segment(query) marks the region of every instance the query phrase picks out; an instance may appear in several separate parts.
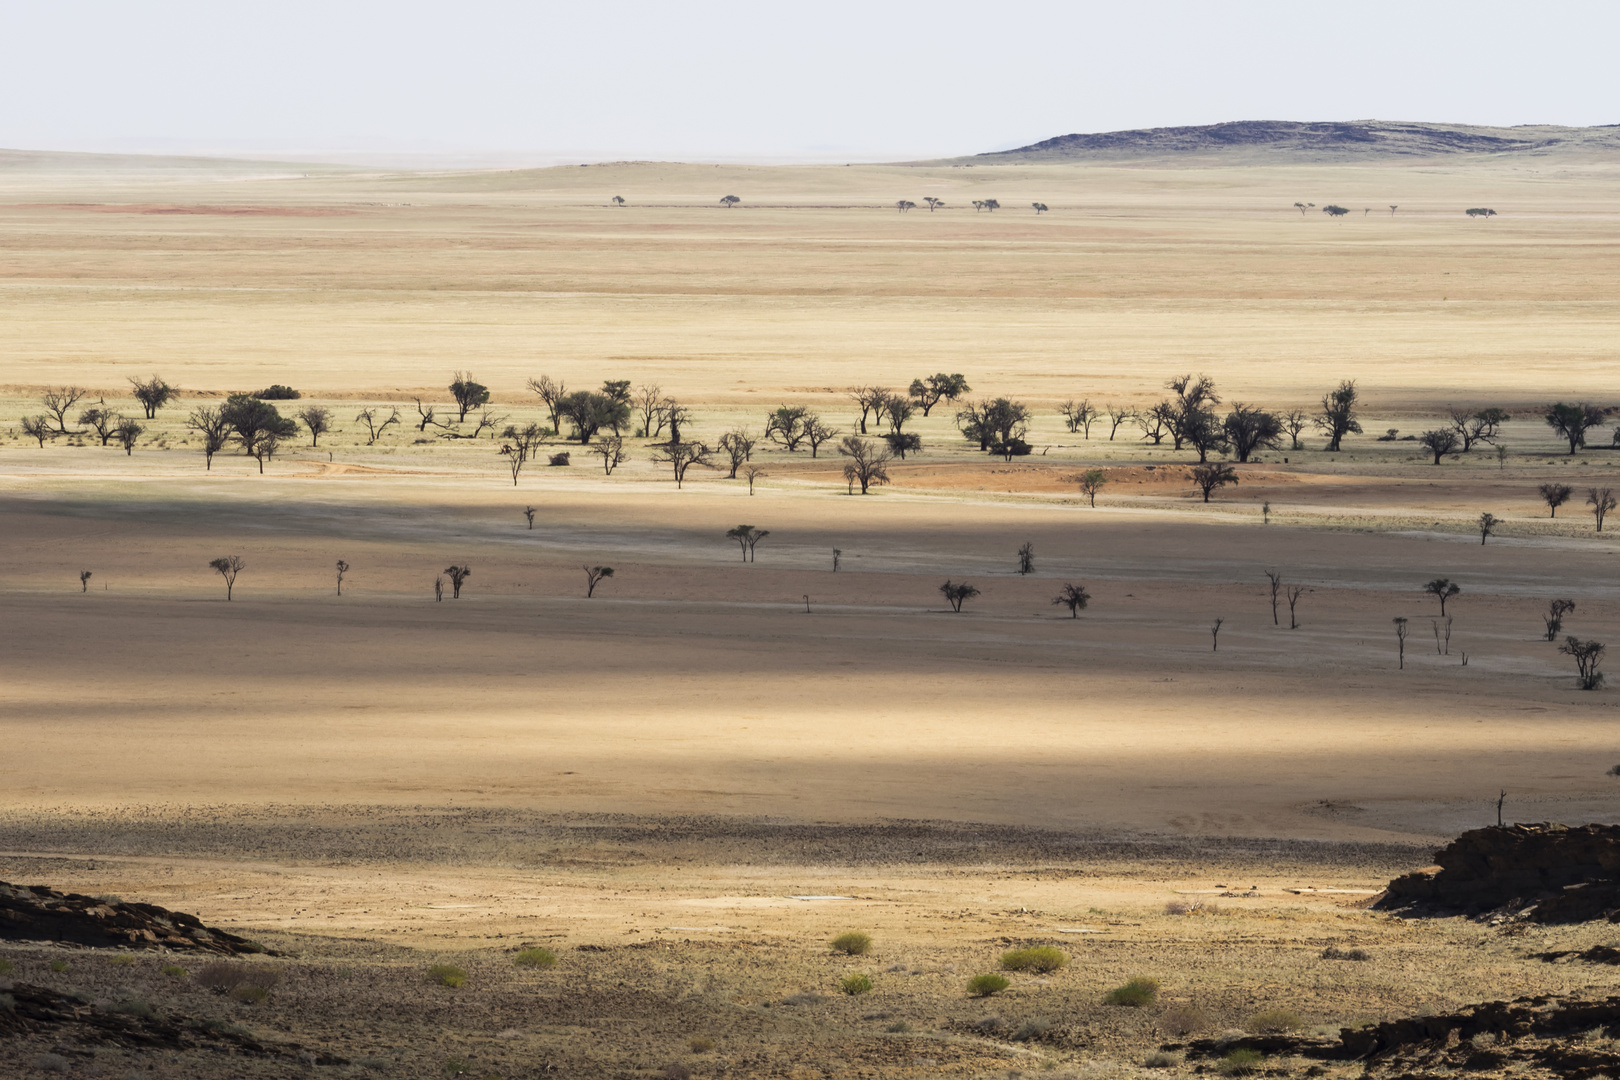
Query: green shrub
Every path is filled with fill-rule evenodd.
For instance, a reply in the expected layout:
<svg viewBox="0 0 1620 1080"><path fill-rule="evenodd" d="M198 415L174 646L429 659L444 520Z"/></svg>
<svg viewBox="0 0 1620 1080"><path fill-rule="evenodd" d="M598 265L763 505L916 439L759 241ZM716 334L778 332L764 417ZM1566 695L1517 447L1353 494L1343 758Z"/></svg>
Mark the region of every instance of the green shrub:
<svg viewBox="0 0 1620 1080"><path fill-rule="evenodd" d="M852 931L841 934L833 939L830 944L833 951L853 956L858 955L866 955L871 951L872 941L869 935L862 932Z"/></svg>
<svg viewBox="0 0 1620 1080"><path fill-rule="evenodd" d="M514 957L514 963L520 966L547 969L556 965L557 957L551 950L539 947L521 949Z"/></svg>
<svg viewBox="0 0 1620 1080"><path fill-rule="evenodd" d="M113 1007L111 1011L145 1019L150 1019L156 1017L156 1010L146 1001L136 998L131 998L120 1002Z"/></svg>
<svg viewBox="0 0 1620 1080"><path fill-rule="evenodd" d="M864 973L853 973L843 978L840 982L840 989L847 995L857 995L869 992L873 989L873 981L870 976Z"/></svg>
<svg viewBox="0 0 1620 1080"><path fill-rule="evenodd" d="M1218 1061L1214 1069L1223 1076L1239 1076L1248 1075L1258 1070L1263 1063L1263 1055L1258 1051L1246 1048L1239 1048L1231 1051Z"/></svg>
<svg viewBox="0 0 1620 1080"><path fill-rule="evenodd" d="M254 983L245 982L234 987L226 993L229 998L243 1004L260 1004L268 997L268 990L265 986Z"/></svg>
<svg viewBox="0 0 1620 1080"><path fill-rule="evenodd" d="M1180 1055L1172 1052L1160 1050L1152 1053L1143 1061L1143 1066L1150 1069L1171 1068L1181 1064L1182 1059Z"/></svg>
<svg viewBox="0 0 1620 1080"><path fill-rule="evenodd" d="M1039 973L1048 973L1063 968L1068 961L1067 955L1061 950L1053 946L1038 946L1008 951L1002 955L1000 965L1005 970L1019 972L1033 971Z"/></svg>
<svg viewBox="0 0 1620 1080"><path fill-rule="evenodd" d="M183 978L187 976L187 971L183 966L171 964L172 965L166 965L160 969L162 974L168 977L175 978Z"/></svg>
<svg viewBox="0 0 1620 1080"><path fill-rule="evenodd" d="M50 962L49 968L52 972L59 973L67 972L71 967L67 961L58 959Z"/></svg>
<svg viewBox="0 0 1620 1080"><path fill-rule="evenodd" d="M968 990L973 996L982 997L988 997L1005 990L1010 986L1009 980L999 974L983 974L971 978L968 982Z"/></svg>
<svg viewBox="0 0 1620 1080"><path fill-rule="evenodd" d="M1136 977L1129 980L1123 985L1108 992L1104 999L1106 1004L1131 1007L1142 1007L1152 1004L1156 998L1160 985L1157 979L1143 977Z"/></svg>
<svg viewBox="0 0 1620 1080"><path fill-rule="evenodd" d="M432 981L449 988L457 988L464 985L468 976L464 970L454 965L446 964L437 964L429 968L428 977Z"/></svg>
<svg viewBox="0 0 1620 1080"><path fill-rule="evenodd" d="M912 1032L912 1026L907 1022L902 1020L888 1025L885 1029L886 1032L896 1034L904 1034Z"/></svg>
<svg viewBox="0 0 1620 1080"><path fill-rule="evenodd" d="M689 1049L694 1053L707 1053L713 1051L716 1047L715 1041L711 1038L701 1036L691 1038L688 1042Z"/></svg>
<svg viewBox="0 0 1620 1080"><path fill-rule="evenodd" d="M1249 1021L1249 1030L1257 1033L1270 1034L1298 1031L1306 1025L1303 1019L1297 1012L1285 1009L1268 1009L1254 1014Z"/></svg>
<svg viewBox="0 0 1620 1080"><path fill-rule="evenodd" d="M8 975L14 972L15 969L13 963L8 959L0 956L0 975Z"/></svg>
<svg viewBox="0 0 1620 1080"><path fill-rule="evenodd" d="M464 1059L452 1057L446 1060L443 1066L443 1073L448 1076L461 1076L470 1074L472 1068Z"/></svg>
<svg viewBox="0 0 1620 1080"><path fill-rule="evenodd" d="M130 954L125 953L123 954L117 954L109 958L109 963L116 966L126 967L136 965L136 957Z"/></svg>
<svg viewBox="0 0 1620 1080"><path fill-rule="evenodd" d="M293 388L280 384L275 384L252 395L255 399L264 400L296 400L301 398L301 393Z"/></svg>

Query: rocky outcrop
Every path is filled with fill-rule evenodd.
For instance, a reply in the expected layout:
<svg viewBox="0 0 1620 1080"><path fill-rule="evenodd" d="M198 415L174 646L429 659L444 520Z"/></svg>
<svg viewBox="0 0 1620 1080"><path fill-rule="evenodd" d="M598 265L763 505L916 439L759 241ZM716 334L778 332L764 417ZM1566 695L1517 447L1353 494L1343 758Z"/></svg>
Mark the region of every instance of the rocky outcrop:
<svg viewBox="0 0 1620 1080"><path fill-rule="evenodd" d="M124 949L165 948L182 951L232 955L267 952L261 945L227 932L206 926L195 916L149 904L121 902L56 891L45 886L21 886L0 881L0 940L39 941Z"/></svg>
<svg viewBox="0 0 1620 1080"><path fill-rule="evenodd" d="M1590 825L1573 828L1551 823L1482 828L1464 833L1435 856L1436 865L1392 880L1374 908L1414 915L1482 915L1495 912L1543 923L1572 923L1604 918L1620 922L1620 826Z"/></svg>

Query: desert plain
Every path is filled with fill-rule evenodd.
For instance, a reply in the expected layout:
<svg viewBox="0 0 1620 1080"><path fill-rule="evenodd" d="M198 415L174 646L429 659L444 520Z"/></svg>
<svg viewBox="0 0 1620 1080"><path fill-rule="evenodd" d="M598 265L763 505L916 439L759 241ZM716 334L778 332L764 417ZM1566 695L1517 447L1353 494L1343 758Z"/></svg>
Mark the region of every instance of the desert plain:
<svg viewBox="0 0 1620 1080"><path fill-rule="evenodd" d="M1619 789L1614 689L1584 691L1541 620L1549 600L1574 600L1566 632L1608 642L1620 627L1614 542L1582 501L1617 482L1613 416L1573 455L1541 417L1553 401L1620 406L1615 350L1620 322L1620 162L1589 154L1299 165L1188 162L790 167L626 163L501 172L393 173L259 163L23 156L0 159L0 686L0 879L162 904L264 943L280 979L262 1002L236 1002L159 971L163 958L4 944L15 978L210 1017L318 1049L345 1063L14 1043L0 1069L110 1075L851 1076L1165 1075L1199 1068L1160 1044L1247 1026L1268 1009L1322 1030L1524 993L1614 993L1614 968L1548 963L1537 954L1607 942L1606 926L1493 928L1463 919L1403 920L1365 909L1368 898L1464 829L1504 820L1612 821ZM655 386L691 411L683 436L710 444L788 404L856 434L852 386L905 386L938 371L1028 406L1030 454L1005 460L962 438L949 401L907 423L923 443L868 495L850 494L833 440L812 454L760 441L755 483L698 465L678 487L655 442L627 434L628 460L611 472L563 431L513 478L498 429L549 419L528 379ZM1207 373L1224 401L1311 413L1342 380L1355 380L1361 428L1334 454L1311 428L1258 454L1205 503L1189 477L1198 456L1102 421L1069 431L1063 401L1148 409L1182 373ZM278 383L333 411L336 430L260 463L227 447L206 468L189 412ZM38 444L20 430L46 393L70 385L145 425L132 451L75 431ZM1499 438L1435 462L1408 437L1446 425L1449 408L1506 410ZM980 998L965 989L1008 948L1056 945L1069 963ZM445 425L454 371L488 386L495 431ZM182 393L146 421L128 381L157 373ZM1105 1005L1105 992L1138 975L1161 983L1148 1007ZM435 600L434 581L450 564L472 569L458 597ZM726 531L744 522L769 531L748 562ZM356 414L399 409L401 421L373 439ZM954 613L938 590L949 579L980 590ZM843 931L871 934L869 954L830 952ZM1091 594L1077 618L1052 598L1068 583ZM1537 490L1547 482L1576 491L1553 518ZM230 599L210 559L243 559ZM551 949L554 967L515 966L523 947ZM1076 477L1095 468L1108 480L1091 506ZM1274 611L1267 570L1300 592ZM1441 623L1431 579L1458 583ZM460 987L429 980L434 963L463 968ZM1371 960L1323 959L1327 947L1364 948ZM584 567L614 567L588 598Z"/></svg>

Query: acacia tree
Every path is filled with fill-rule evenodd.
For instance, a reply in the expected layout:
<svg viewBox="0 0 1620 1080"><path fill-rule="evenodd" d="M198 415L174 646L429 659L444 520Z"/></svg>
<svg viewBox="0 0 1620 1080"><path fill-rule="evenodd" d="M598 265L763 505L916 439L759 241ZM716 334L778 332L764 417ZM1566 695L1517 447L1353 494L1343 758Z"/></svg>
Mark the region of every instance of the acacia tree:
<svg viewBox="0 0 1620 1080"><path fill-rule="evenodd" d="M1328 444L1326 448L1329 452L1338 452L1341 448L1342 439L1349 433L1361 434L1363 429L1358 419L1356 409L1359 396L1354 380L1343 380L1338 388L1325 394L1321 402L1321 409L1313 419L1314 425L1328 436Z"/></svg>
<svg viewBox="0 0 1620 1080"><path fill-rule="evenodd" d="M1071 612L1071 617L1077 619L1079 610L1085 609L1091 597L1082 584L1065 583L1057 596L1052 599L1051 603L1055 606L1066 606Z"/></svg>
<svg viewBox="0 0 1620 1080"><path fill-rule="evenodd" d="M442 573L449 577L453 589L452 599L458 599L464 581L471 576L472 571L468 565L452 565L446 568Z"/></svg>
<svg viewBox="0 0 1620 1080"><path fill-rule="evenodd" d="M91 571L87 570L81 570L79 577L81 584L81 593L87 593L87 587L88 581L93 575Z"/></svg>
<svg viewBox="0 0 1620 1080"><path fill-rule="evenodd" d="M1099 411L1087 398L1077 402L1071 399L1062 403L1059 407L1059 412L1064 417L1068 432L1075 433L1084 430L1084 437L1089 440L1089 428L1100 416Z"/></svg>
<svg viewBox="0 0 1620 1080"><path fill-rule="evenodd" d="M912 399L922 411L924 418L928 416L932 408L942 400L952 402L971 389L964 376L959 373L950 374L941 372L924 378L915 379L911 382L908 391Z"/></svg>
<svg viewBox="0 0 1620 1080"><path fill-rule="evenodd" d="M1539 486L1538 490L1544 503L1549 506L1551 519L1556 517L1556 509L1570 499L1574 490L1570 484L1556 483L1544 483Z"/></svg>
<svg viewBox="0 0 1620 1080"><path fill-rule="evenodd" d="M734 195L727 195L720 198L720 203L724 208L729 209L740 203L741 199Z"/></svg>
<svg viewBox="0 0 1620 1080"><path fill-rule="evenodd" d="M467 414L472 408L486 405L490 400L490 394L487 387L477 382L471 374L459 371L453 373L453 380L448 388L459 410L458 423L465 422Z"/></svg>
<svg viewBox="0 0 1620 1080"><path fill-rule="evenodd" d="M179 396L179 387L169 385L157 375L153 375L148 381L132 377L127 380L131 383L133 396L144 407L146 419L154 419L157 410Z"/></svg>
<svg viewBox="0 0 1620 1080"><path fill-rule="evenodd" d="M980 592L977 588L966 583L953 583L949 579L938 588L955 613L960 613L965 600L978 596Z"/></svg>
<svg viewBox="0 0 1620 1080"><path fill-rule="evenodd" d="M804 438L810 443L813 460L818 456L819 446L841 434L840 429L829 426L814 414L811 414L804 428ZM915 436L908 435L904 438L916 441L916 445L920 449L920 440Z"/></svg>
<svg viewBox="0 0 1620 1080"><path fill-rule="evenodd" d="M1034 550L1032 542L1025 542L1018 550L1017 554L1018 564L1018 574L1027 575L1034 571Z"/></svg>
<svg viewBox="0 0 1620 1080"><path fill-rule="evenodd" d="M103 407L93 407L82 412L79 416L77 422L90 427L96 434L102 446L107 446L114 434L117 422L122 419L121 415Z"/></svg>
<svg viewBox="0 0 1620 1080"><path fill-rule="evenodd" d="M769 475L765 469L757 465L750 464L744 467L743 471L749 487L749 494L751 497L754 493L755 481L759 478Z"/></svg>
<svg viewBox="0 0 1620 1080"><path fill-rule="evenodd" d="M1278 572L1268 570L1264 572L1269 582L1271 607L1274 619L1274 625L1280 625L1279 612L1279 594L1282 588L1282 579Z"/></svg>
<svg viewBox="0 0 1620 1080"><path fill-rule="evenodd" d="M739 468L750 460L752 451L756 447L757 440L746 429L738 428L721 436L718 442L719 450L729 458L730 467L727 479L735 479Z"/></svg>
<svg viewBox="0 0 1620 1080"><path fill-rule="evenodd" d="M1285 587L1284 592L1290 612L1290 630L1299 628L1296 611L1298 601L1303 595L1311 590L1302 585L1290 585Z"/></svg>
<svg viewBox="0 0 1620 1080"><path fill-rule="evenodd" d="M1175 394L1174 398L1161 401L1154 410L1171 436L1175 450L1181 450L1191 428L1197 428L1205 432L1218 431L1220 426L1213 413L1213 407L1221 402L1211 378L1202 374L1195 376L1190 373L1167 381L1165 386Z"/></svg>
<svg viewBox="0 0 1620 1080"><path fill-rule="evenodd" d="M1224 617L1218 617L1213 620L1211 627L1212 639L1212 651L1218 651L1218 635L1220 630L1224 623Z"/></svg>
<svg viewBox="0 0 1620 1080"><path fill-rule="evenodd" d="M1085 471L1078 479L1081 492L1088 498L1089 505L1094 508L1096 497L1108 482L1105 472L1100 467Z"/></svg>
<svg viewBox="0 0 1620 1080"><path fill-rule="evenodd" d="M1260 449L1279 449L1283 423L1275 415L1243 403L1235 403L1222 424L1224 433L1240 463L1247 463L1254 452Z"/></svg>
<svg viewBox="0 0 1620 1080"><path fill-rule="evenodd" d="M1586 433L1590 428L1601 426L1605 421L1602 408L1585 403L1567 404L1559 402L1549 407L1543 417L1546 423L1569 443L1569 455L1574 455L1578 447L1585 445Z"/></svg>
<svg viewBox="0 0 1620 1080"><path fill-rule="evenodd" d="M1227 484L1237 485L1240 481L1235 471L1231 466L1218 463L1196 465L1192 470L1192 479L1201 492L1205 503L1209 503L1211 494Z"/></svg>
<svg viewBox="0 0 1620 1080"><path fill-rule="evenodd" d="M1488 537L1494 533L1496 528L1501 522L1491 513L1485 512L1478 518L1477 525L1481 533L1481 543L1483 547Z"/></svg>
<svg viewBox="0 0 1620 1080"><path fill-rule="evenodd" d="M795 452L807 436L806 426L817 419L806 407L781 405L773 412L767 415L764 437L781 445L790 452ZM879 419L884 414L880 410Z"/></svg>
<svg viewBox="0 0 1620 1080"><path fill-rule="evenodd" d="M235 581L241 570L245 568L245 564L242 558L236 555L230 555L211 560L209 566L222 576L227 586L227 601L231 600Z"/></svg>
<svg viewBox="0 0 1620 1080"><path fill-rule="evenodd" d="M560 403L567 395L566 387L562 382L553 380L548 376L543 375L539 379L531 378L527 380L527 388L538 395L548 410L553 430L560 431L561 418L559 409Z"/></svg>
<svg viewBox="0 0 1620 1080"><path fill-rule="evenodd" d="M1417 441L1433 454L1434 459L1433 464L1438 466L1444 456L1457 452L1458 436L1454 430L1448 428L1425 431Z"/></svg>
<svg viewBox="0 0 1620 1080"><path fill-rule="evenodd" d="M664 397L660 386L656 384L648 384L636 388L633 395L636 409L640 412L643 422L641 431L637 433L648 438L655 438L661 435L666 422L664 416Z"/></svg>
<svg viewBox="0 0 1620 1080"><path fill-rule="evenodd" d="M890 394L889 388L878 386L862 386L853 388L849 391L851 398L860 409L858 425L860 434L867 434L867 417L875 411L877 420L881 422L884 413L883 406Z"/></svg>
<svg viewBox="0 0 1620 1080"><path fill-rule="evenodd" d="M250 452L250 456L254 457L258 463L259 475L263 474L265 462L272 459L279 449L280 440L282 436L277 432L268 432L261 435Z"/></svg>
<svg viewBox="0 0 1620 1080"><path fill-rule="evenodd" d="M628 459L628 455L624 448L624 439L620 436L615 435L599 438L591 451L602 457L604 465L605 474L611 476L614 469Z"/></svg>
<svg viewBox="0 0 1620 1080"><path fill-rule="evenodd" d="M1472 412L1465 409L1448 408L1448 418L1462 445L1462 453L1470 452L1474 442L1492 443L1499 435L1500 425L1511 418L1510 414L1499 408L1493 407Z"/></svg>
<svg viewBox="0 0 1620 1080"><path fill-rule="evenodd" d="M1310 425L1310 419L1302 410L1294 409L1283 415L1281 423L1282 430L1289 434L1291 441L1291 449L1296 451L1303 448L1299 438L1300 434Z"/></svg>
<svg viewBox="0 0 1620 1080"><path fill-rule="evenodd" d="M615 400L604 393L588 391L576 391L560 399L557 406L558 416L569 421L574 427L573 437L583 446L588 445L597 432L605 427L617 429L629 420L630 408L627 403Z"/></svg>
<svg viewBox="0 0 1620 1080"><path fill-rule="evenodd" d="M1569 635L1563 645L1559 646L1559 651L1575 660L1578 668L1580 688L1587 691L1600 689L1605 679L1599 669L1606 645L1592 640L1585 641Z"/></svg>
<svg viewBox="0 0 1620 1080"><path fill-rule="evenodd" d="M534 519L536 512L536 508L532 506L526 506L523 512L527 522L529 531L533 531Z"/></svg>
<svg viewBox="0 0 1620 1080"><path fill-rule="evenodd" d="M187 420L187 426L198 432L202 439L207 471L211 469L212 458L224 445L228 436L228 425L220 409L200 406L190 414Z"/></svg>
<svg viewBox="0 0 1620 1080"><path fill-rule="evenodd" d="M1106 414L1110 423L1109 441L1114 441L1118 428L1127 423L1134 422L1138 415L1137 410L1131 407L1111 404L1106 407Z"/></svg>
<svg viewBox="0 0 1620 1080"><path fill-rule="evenodd" d="M713 467L710 459L712 452L705 444L697 442L661 443L664 455L651 458L655 463L671 463L678 490L682 487L687 470L694 464L706 467Z"/></svg>
<svg viewBox="0 0 1620 1080"><path fill-rule="evenodd" d="M1606 514L1617 507L1617 501L1613 494L1613 489L1609 487L1597 488L1589 488L1589 495L1586 501L1591 508L1596 522L1596 531L1601 532Z"/></svg>
<svg viewBox="0 0 1620 1080"><path fill-rule="evenodd" d="M727 531L725 536L738 542L742 556L742 562L755 562L754 550L758 542L769 535L769 530L762 530L750 525L743 524L735 527Z"/></svg>
<svg viewBox="0 0 1620 1080"><path fill-rule="evenodd" d="M342 596L342 587L344 576L351 567L345 560L339 559L335 563L336 573L336 587L337 595Z"/></svg>
<svg viewBox="0 0 1620 1080"><path fill-rule="evenodd" d="M1545 625L1545 639L1550 642L1556 640L1558 635L1561 631L1564 618L1575 609L1576 605L1573 600L1565 599L1555 599L1549 602L1547 613L1543 617Z"/></svg>
<svg viewBox="0 0 1620 1080"><path fill-rule="evenodd" d="M380 408L367 407L357 415L356 420L365 424L369 434L367 446L374 445L384 432L388 426L401 423L398 408L393 408L387 417L383 416Z"/></svg>
<svg viewBox="0 0 1620 1080"><path fill-rule="evenodd" d="M594 594L595 587L603 580L614 576L614 568L606 566L595 566L585 565L583 568L587 578L587 598L591 598Z"/></svg>
<svg viewBox="0 0 1620 1080"><path fill-rule="evenodd" d="M21 431L26 436L36 438L41 449L44 443L47 438L54 440L58 434L52 426L49 417L42 415L24 416L20 422Z"/></svg>
<svg viewBox="0 0 1620 1080"><path fill-rule="evenodd" d="M1438 578L1430 581L1423 586L1423 591L1436 596L1440 603L1440 611L1441 617L1445 617L1445 606L1447 601L1460 593L1460 586L1444 578Z"/></svg>
<svg viewBox="0 0 1620 1080"><path fill-rule="evenodd" d="M47 413L55 419L57 435L81 434L82 432L69 430L66 426L65 416L74 405L89 393L86 389L75 386L63 386L47 391L40 399Z"/></svg>
<svg viewBox="0 0 1620 1080"><path fill-rule="evenodd" d="M1398 640L1399 669L1404 669L1404 645L1408 635L1408 620L1404 617L1397 617L1392 620Z"/></svg>
<svg viewBox="0 0 1620 1080"><path fill-rule="evenodd" d="M521 428L509 424L501 433L501 438L511 440L510 447L503 446L502 453L512 452L523 462L535 457L550 430L532 422Z"/></svg>
<svg viewBox="0 0 1620 1080"><path fill-rule="evenodd" d="M291 419L281 416L275 406L266 401L244 394L231 394L218 411L227 431L234 433L245 453L255 456L256 445L266 437L289 438L297 435L297 423Z"/></svg>
<svg viewBox="0 0 1620 1080"><path fill-rule="evenodd" d="M843 472L851 495L856 481L861 485L861 494L866 495L873 484L882 485L890 482L886 469L887 463L893 459L893 451L874 442L851 435L843 438L838 448L838 454L851 460L844 465Z"/></svg>
<svg viewBox="0 0 1620 1080"><path fill-rule="evenodd" d="M331 411L326 408L311 405L303 408L296 415L305 425L311 436L311 447L318 446L318 438L330 430L331 416ZM396 408L393 422L398 422L398 414Z"/></svg>
<svg viewBox="0 0 1620 1080"><path fill-rule="evenodd" d="M133 447L144 430L143 426L131 418L121 418L115 431L115 435L119 442L126 450L126 456L132 456Z"/></svg>
<svg viewBox="0 0 1620 1080"><path fill-rule="evenodd" d="M511 474L514 486L518 486L520 472L525 463L526 459L522 453L509 444L503 444L500 449L500 455L507 458L507 464Z"/></svg>

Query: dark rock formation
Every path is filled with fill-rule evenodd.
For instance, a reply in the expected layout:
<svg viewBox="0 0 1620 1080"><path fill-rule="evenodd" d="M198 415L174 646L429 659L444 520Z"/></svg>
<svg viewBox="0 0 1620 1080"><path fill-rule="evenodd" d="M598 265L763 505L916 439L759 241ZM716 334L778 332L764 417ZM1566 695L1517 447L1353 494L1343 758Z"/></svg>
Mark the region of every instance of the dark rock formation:
<svg viewBox="0 0 1620 1080"><path fill-rule="evenodd" d="M149 904L106 901L77 894L59 892L44 886L23 886L0 882L0 940L61 942L86 946L134 949L165 947L173 950L231 955L266 952L262 945L203 924L195 916Z"/></svg>
<svg viewBox="0 0 1620 1080"><path fill-rule="evenodd" d="M1603 918L1620 920L1620 826L1588 825L1576 828L1546 823L1483 828L1465 833L1435 856L1436 866L1395 878L1372 907L1415 915L1481 915L1494 912L1523 917L1542 923L1571 923Z"/></svg>

